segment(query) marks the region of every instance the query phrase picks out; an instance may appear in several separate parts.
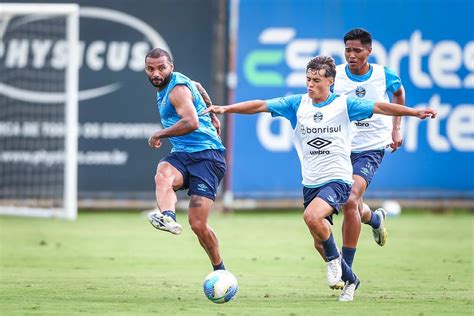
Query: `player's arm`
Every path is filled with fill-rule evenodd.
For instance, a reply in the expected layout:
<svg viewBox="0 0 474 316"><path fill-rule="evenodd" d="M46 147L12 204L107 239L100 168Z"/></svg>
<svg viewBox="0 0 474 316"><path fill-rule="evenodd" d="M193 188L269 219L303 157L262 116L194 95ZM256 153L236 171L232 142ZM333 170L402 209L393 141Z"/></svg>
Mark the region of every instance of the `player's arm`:
<svg viewBox="0 0 474 316"><path fill-rule="evenodd" d="M393 117L392 140L392 144L390 144L391 149L392 147L392 152L394 152L401 146L403 142L403 138L400 129L401 121L401 117L399 116L395 116ZM401 86L398 90L393 93L392 102L396 104L405 105L405 91L403 86Z"/></svg>
<svg viewBox="0 0 474 316"><path fill-rule="evenodd" d="M416 109L408 107L393 103L389 103L380 101L374 103L373 113L385 115L398 116L414 116L423 119L430 117L435 118L437 114L436 110L432 108L428 108Z"/></svg>
<svg viewBox="0 0 474 316"><path fill-rule="evenodd" d="M386 89L392 94L392 103L400 104L401 105L405 105L405 91L400 78L397 73L388 67L384 67L386 85ZM392 138L392 142L389 146L392 148L392 152L396 151L402 144L403 140L400 129L401 117L395 116L393 119Z"/></svg>
<svg viewBox="0 0 474 316"><path fill-rule="evenodd" d="M208 107L212 105L212 101L209 95L202 85L198 82L196 81L192 81L195 86L202 97L207 106Z"/></svg>
<svg viewBox="0 0 474 316"><path fill-rule="evenodd" d="M228 113L252 114L263 112L269 112L267 105L267 101L263 100L249 100L251 101L246 101L229 105L221 106L212 105L205 110L202 114L211 113L221 114Z"/></svg>
<svg viewBox="0 0 474 316"><path fill-rule="evenodd" d="M193 83L202 97L207 107L213 106L212 105L212 101L209 95L205 89L199 82L193 81ZM216 114L210 112L211 122L216 129L218 135L220 136L221 134L221 124Z"/></svg>
<svg viewBox="0 0 474 316"><path fill-rule="evenodd" d="M191 133L199 127L199 122L196 110L194 106L191 91L184 85L176 85L170 93L169 97L171 102L180 118L174 125L156 132L151 136L148 142L151 147L157 148L161 146L161 139L164 138L179 136Z"/></svg>

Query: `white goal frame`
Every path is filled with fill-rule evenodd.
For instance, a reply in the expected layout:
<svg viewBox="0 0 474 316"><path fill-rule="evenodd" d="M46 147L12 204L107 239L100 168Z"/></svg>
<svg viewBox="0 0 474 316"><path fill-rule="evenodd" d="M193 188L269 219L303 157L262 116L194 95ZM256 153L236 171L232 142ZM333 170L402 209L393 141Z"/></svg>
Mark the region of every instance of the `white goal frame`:
<svg viewBox="0 0 474 316"><path fill-rule="evenodd" d="M53 16L65 16L66 20L66 29L65 31L68 48L69 60L68 65L65 70L65 91L66 95L65 104L65 147L63 208L45 208L25 206L0 206L0 214L13 215L45 217L58 217L73 220L77 218L77 163L78 141L78 100L79 78L79 4L25 3L0 3L0 15L24 15L33 14Z"/></svg>

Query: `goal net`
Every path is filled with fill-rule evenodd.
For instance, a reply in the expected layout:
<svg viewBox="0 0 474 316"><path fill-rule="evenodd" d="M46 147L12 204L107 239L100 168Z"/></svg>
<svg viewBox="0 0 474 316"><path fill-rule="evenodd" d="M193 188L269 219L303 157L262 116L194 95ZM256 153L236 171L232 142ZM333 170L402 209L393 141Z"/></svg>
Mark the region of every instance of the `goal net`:
<svg viewBox="0 0 474 316"><path fill-rule="evenodd" d="M75 219L77 215L77 142L78 128L79 8L77 4L30 4L0 3L0 214L46 217L59 217Z"/></svg>

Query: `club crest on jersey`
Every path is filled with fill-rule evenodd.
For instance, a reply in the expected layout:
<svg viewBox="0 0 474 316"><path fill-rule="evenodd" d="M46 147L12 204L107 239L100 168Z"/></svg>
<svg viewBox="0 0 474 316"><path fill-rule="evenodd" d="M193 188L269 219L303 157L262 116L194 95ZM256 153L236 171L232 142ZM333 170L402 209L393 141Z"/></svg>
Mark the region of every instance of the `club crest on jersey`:
<svg viewBox="0 0 474 316"><path fill-rule="evenodd" d="M316 112L313 117L314 122L318 123L322 121L323 119L323 114L320 112Z"/></svg>
<svg viewBox="0 0 474 316"><path fill-rule="evenodd" d="M365 88L361 87L363 86L358 86L355 91L356 96L361 98L365 96L366 92Z"/></svg>

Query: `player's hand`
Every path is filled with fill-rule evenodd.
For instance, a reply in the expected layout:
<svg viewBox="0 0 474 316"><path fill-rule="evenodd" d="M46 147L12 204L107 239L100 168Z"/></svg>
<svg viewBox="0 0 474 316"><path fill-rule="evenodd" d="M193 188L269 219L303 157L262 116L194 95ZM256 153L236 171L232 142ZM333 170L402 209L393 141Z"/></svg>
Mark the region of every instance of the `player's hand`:
<svg viewBox="0 0 474 316"><path fill-rule="evenodd" d="M213 106L210 106L204 111L200 114L203 115L209 113L221 114L225 113L225 107L221 106L211 105Z"/></svg>
<svg viewBox="0 0 474 316"><path fill-rule="evenodd" d="M437 114L437 112L435 109L431 108L426 108L424 109L418 110L417 114L416 116L421 119L430 118L435 118Z"/></svg>
<svg viewBox="0 0 474 316"><path fill-rule="evenodd" d="M396 151L398 148L402 146L403 140L401 133L399 129L396 129L392 130L392 141L393 141L390 145L391 150L392 148L392 153Z"/></svg>
<svg viewBox="0 0 474 316"><path fill-rule="evenodd" d="M211 113L211 121L216 130L219 137L221 137L221 123L218 117L213 113Z"/></svg>
<svg viewBox="0 0 474 316"><path fill-rule="evenodd" d="M148 145L152 148L159 148L161 145L161 139L158 137L154 135L152 135L148 140Z"/></svg>

